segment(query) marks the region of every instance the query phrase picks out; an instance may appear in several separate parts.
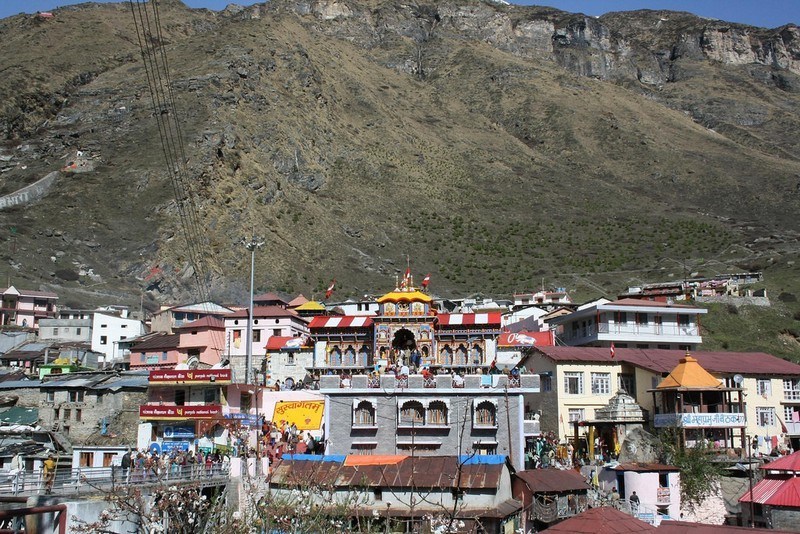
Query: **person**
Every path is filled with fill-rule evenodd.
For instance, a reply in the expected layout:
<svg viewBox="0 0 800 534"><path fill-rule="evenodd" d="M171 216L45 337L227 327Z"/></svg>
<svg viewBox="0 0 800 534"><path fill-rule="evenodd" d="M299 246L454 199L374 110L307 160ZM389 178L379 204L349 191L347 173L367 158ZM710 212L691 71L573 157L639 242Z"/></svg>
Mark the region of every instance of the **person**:
<svg viewBox="0 0 800 534"><path fill-rule="evenodd" d="M54 455L51 452L43 463L43 477L45 488L45 494L51 494L54 483L55 477L56 463Z"/></svg>
<svg viewBox="0 0 800 534"><path fill-rule="evenodd" d="M16 452L11 460L9 475L13 477L12 486L13 493L16 495L22 490L24 490L24 461L20 452Z"/></svg>
<svg viewBox="0 0 800 534"><path fill-rule="evenodd" d="M616 506L621 498L621 497L616 487L613 487L612 490L610 497L611 501L612 501L612 505Z"/></svg>
<svg viewBox="0 0 800 534"><path fill-rule="evenodd" d="M631 509L634 512L638 510L640 502L639 496L637 495L636 491L633 491L629 498Z"/></svg>
<svg viewBox="0 0 800 534"><path fill-rule="evenodd" d="M131 454L130 449L128 449L122 458L121 463L122 473L124 482L127 483L130 481Z"/></svg>
<svg viewBox="0 0 800 534"><path fill-rule="evenodd" d="M464 377L459 373L454 373L453 376L453 387L459 388L464 387Z"/></svg>

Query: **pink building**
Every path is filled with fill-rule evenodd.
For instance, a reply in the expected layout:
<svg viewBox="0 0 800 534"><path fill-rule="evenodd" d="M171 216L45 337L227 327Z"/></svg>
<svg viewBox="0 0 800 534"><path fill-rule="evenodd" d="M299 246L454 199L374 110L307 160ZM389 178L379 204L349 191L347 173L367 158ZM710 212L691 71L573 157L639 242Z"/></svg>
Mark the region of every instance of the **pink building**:
<svg viewBox="0 0 800 534"><path fill-rule="evenodd" d="M179 342L180 338L180 334L163 334L161 335L150 336L141 341L132 345L130 349L130 366L131 370L142 369L154 370L161 369L173 369L180 360Z"/></svg>
<svg viewBox="0 0 800 534"><path fill-rule="evenodd" d="M267 340L272 336L295 337L308 334L309 330L307 320L294 311L280 306L255 306L253 313L253 333L252 354L262 356L266 353ZM225 353L232 357L245 356L247 348L247 334L248 310L244 309L224 317L225 331Z"/></svg>
<svg viewBox="0 0 800 534"><path fill-rule="evenodd" d="M0 325L25 327L37 329L40 319L56 318L56 302L59 298L55 293L38 291L19 290L11 286L0 291L2 298L2 303L0 307Z"/></svg>
<svg viewBox="0 0 800 534"><path fill-rule="evenodd" d="M225 328L223 320L216 317L209 316L173 329L180 336L178 345L179 359L178 363L184 363L191 367L197 364L201 367L211 366L220 363L225 343Z"/></svg>

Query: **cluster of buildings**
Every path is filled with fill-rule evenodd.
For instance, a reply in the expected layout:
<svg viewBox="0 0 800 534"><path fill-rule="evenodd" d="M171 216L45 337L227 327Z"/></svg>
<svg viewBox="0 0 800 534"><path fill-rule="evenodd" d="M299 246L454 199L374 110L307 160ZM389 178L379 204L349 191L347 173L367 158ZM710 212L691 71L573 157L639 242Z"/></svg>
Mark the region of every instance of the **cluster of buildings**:
<svg viewBox="0 0 800 534"><path fill-rule="evenodd" d="M634 288L616 300L601 299L578 305L562 290L515 294L513 300L435 298L407 276L394 289L380 296L340 302L319 302L299 296L289 301L272 292L254 297L252 308L207 302L165 307L147 319L118 306L87 310L58 309L56 294L3 289L0 398L16 398L7 405L39 411L30 427L53 438L37 454L83 446L79 462L115 462L125 446L169 452L190 449L239 455L256 454L269 437L261 435L265 421L284 422L315 436L329 459L287 456L272 467L272 486L289 488L296 473L344 480L353 469L369 485L369 512L397 520L417 516L433 524L435 513L414 506L414 497L394 495L424 486L442 493L439 505L460 510L459 522L481 515L493 530L545 526L585 511L593 495L618 491L624 501L636 490L642 505L633 513L651 523L681 516L679 470L637 453L634 432L675 429L684 447L701 443L740 456L800 449L800 366L765 353L703 352L701 323L707 309L692 304L687 286ZM575 476L572 466L607 466ZM438 480L420 478L435 471L441 475ZM387 470L393 470L394 485L386 483ZM12 452L0 447L0 460Z"/></svg>

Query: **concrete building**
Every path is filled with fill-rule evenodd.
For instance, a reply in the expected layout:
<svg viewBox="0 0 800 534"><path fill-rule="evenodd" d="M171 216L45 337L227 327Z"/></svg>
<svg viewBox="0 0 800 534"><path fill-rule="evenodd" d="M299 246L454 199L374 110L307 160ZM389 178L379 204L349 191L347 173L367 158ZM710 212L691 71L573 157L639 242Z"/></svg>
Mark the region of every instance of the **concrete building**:
<svg viewBox="0 0 800 534"><path fill-rule="evenodd" d="M58 297L55 293L42 291L19 290L13 286L6 288L0 289L0 326L14 326L34 329L38 329L40 319L54 318L56 314L56 306Z"/></svg>
<svg viewBox="0 0 800 534"><path fill-rule="evenodd" d="M221 319L228 315L232 314L235 310L212 302L197 303L164 307L153 315L150 323L152 332L162 332L172 334L174 326L181 326L185 323L193 322L208 317L215 317Z"/></svg>
<svg viewBox="0 0 800 534"><path fill-rule="evenodd" d="M650 348L688 350L694 350L702 341L700 330L700 316L707 313L706 309L688 305L658 302L636 299L622 299L612 302L603 302L581 307L572 314L550 319L549 323L560 341L569 346L614 346L618 348Z"/></svg>
<svg viewBox="0 0 800 534"><path fill-rule="evenodd" d="M320 377L320 393L326 396L325 414L326 454L412 454L426 456L447 454L454 451L482 454L501 454L509 457L510 465L518 469L523 469L526 440L539 435L538 421L526 419L523 395L538 392L538 375L521 375L515 383L507 375L468 375L460 382L448 374L426 378L422 375L412 375L407 377L355 375L343 378L329 375Z"/></svg>

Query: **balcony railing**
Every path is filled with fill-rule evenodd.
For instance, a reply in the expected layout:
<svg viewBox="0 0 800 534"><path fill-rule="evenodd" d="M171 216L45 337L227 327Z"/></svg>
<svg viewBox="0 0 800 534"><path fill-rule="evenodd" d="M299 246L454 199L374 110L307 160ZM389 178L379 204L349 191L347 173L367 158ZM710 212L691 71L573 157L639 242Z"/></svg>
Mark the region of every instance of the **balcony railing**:
<svg viewBox="0 0 800 534"><path fill-rule="evenodd" d="M575 330L565 328L565 336L569 338L577 338L593 336L597 333L604 334L654 335L675 336L700 336L698 325L668 325L651 323L645 324L616 324L600 323L595 330L595 325L589 326Z"/></svg>
<svg viewBox="0 0 800 534"><path fill-rule="evenodd" d="M800 401L800 390L784 390L784 400L789 401Z"/></svg>
<svg viewBox="0 0 800 534"><path fill-rule="evenodd" d="M506 387L511 390L522 389L529 389L538 390L540 386L540 376L531 374L517 375L462 375L455 378L450 374L434 375L426 377L420 374L413 374L408 376L352 374L345 373L341 375L324 375L320 377L320 389L327 389L396 389L440 389L463 388L468 389L491 388L502 390Z"/></svg>

